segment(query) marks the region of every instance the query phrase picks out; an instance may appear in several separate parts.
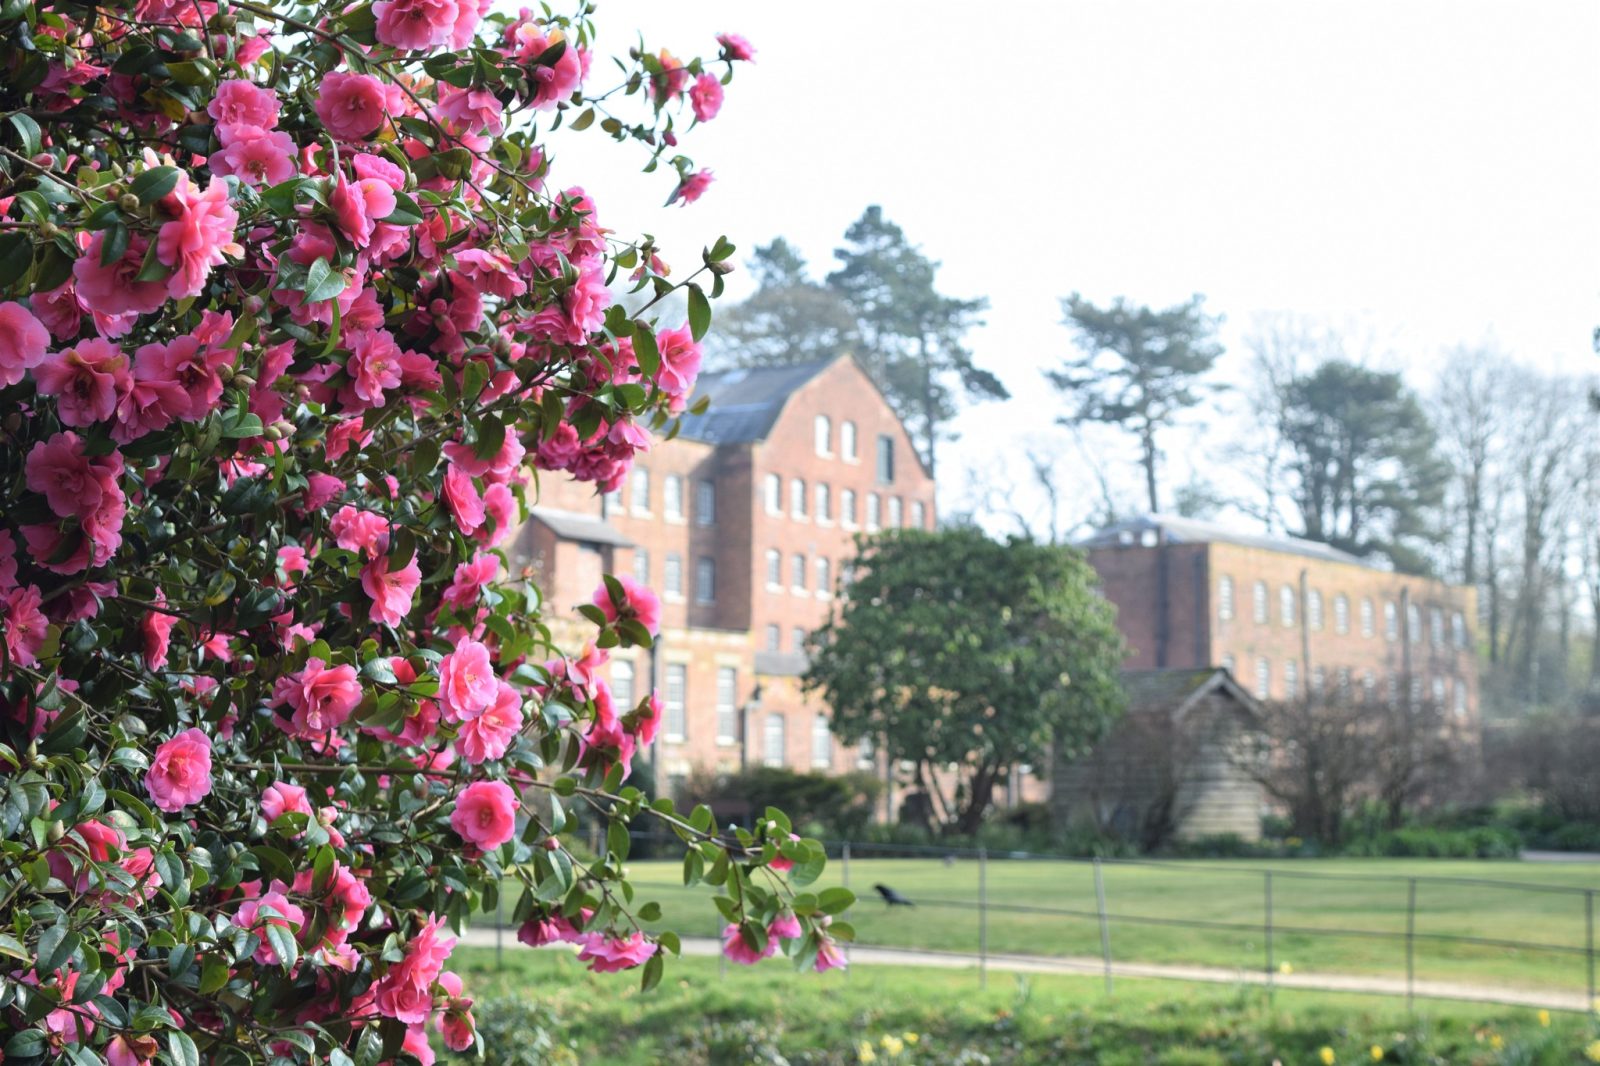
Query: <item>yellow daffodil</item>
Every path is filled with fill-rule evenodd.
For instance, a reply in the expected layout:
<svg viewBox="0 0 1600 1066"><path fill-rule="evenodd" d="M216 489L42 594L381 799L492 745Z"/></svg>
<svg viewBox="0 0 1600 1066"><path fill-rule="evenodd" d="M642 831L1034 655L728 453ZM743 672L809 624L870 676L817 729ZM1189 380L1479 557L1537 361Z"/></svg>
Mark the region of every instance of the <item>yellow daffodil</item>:
<svg viewBox="0 0 1600 1066"><path fill-rule="evenodd" d="M1284 962L1279 965L1278 970L1280 974L1287 975L1294 973L1293 966L1288 962Z"/></svg>
<svg viewBox="0 0 1600 1066"><path fill-rule="evenodd" d="M1379 1045L1375 1044L1370 1047L1370 1056L1373 1061L1382 1061L1385 1053L1383 1048Z"/></svg>
<svg viewBox="0 0 1600 1066"><path fill-rule="evenodd" d="M1498 1033L1491 1033L1489 1037L1489 1043L1491 1048L1497 1051L1503 1049L1505 1044L1503 1036Z"/></svg>
<svg viewBox="0 0 1600 1066"><path fill-rule="evenodd" d="M1323 1066L1332 1066L1336 1061L1336 1055L1334 1051L1331 1047L1325 1046L1319 1050L1319 1059Z"/></svg>
<svg viewBox="0 0 1600 1066"><path fill-rule="evenodd" d="M858 1048L858 1062L862 1064L869 1064L875 1062L877 1058L876 1053L872 1045L868 1042L862 1042Z"/></svg>
<svg viewBox="0 0 1600 1066"><path fill-rule="evenodd" d="M901 1035L906 1044L914 1046L919 1043L920 1037L918 1033L908 1031Z"/></svg>
<svg viewBox="0 0 1600 1066"><path fill-rule="evenodd" d="M1586 1058L1591 1062L1595 1062L1600 1063L1600 1038L1589 1043L1586 1047L1584 1053Z"/></svg>
<svg viewBox="0 0 1600 1066"><path fill-rule="evenodd" d="M899 1056L904 1049L904 1042L901 1038L890 1035L885 1035L881 1041L881 1045L885 1053L891 1058Z"/></svg>
<svg viewBox="0 0 1600 1066"><path fill-rule="evenodd" d="M1546 1009L1542 1009L1538 1011L1538 1020L1541 1027L1549 1027L1551 1018L1550 1012Z"/></svg>

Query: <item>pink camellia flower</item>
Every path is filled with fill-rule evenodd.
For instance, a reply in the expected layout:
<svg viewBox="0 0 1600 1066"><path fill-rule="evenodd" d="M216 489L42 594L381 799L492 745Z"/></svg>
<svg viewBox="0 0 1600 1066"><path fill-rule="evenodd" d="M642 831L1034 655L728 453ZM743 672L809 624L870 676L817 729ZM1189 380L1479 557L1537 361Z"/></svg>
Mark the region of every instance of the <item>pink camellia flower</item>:
<svg viewBox="0 0 1600 1066"><path fill-rule="evenodd" d="M506 50L525 63L529 63L565 40L567 45L553 63L534 66L528 70L535 87L531 104L537 110L550 110L572 97L581 85L588 68L588 52L578 48L558 30L545 32L546 28L528 9L524 9L516 22L507 27L505 38Z"/></svg>
<svg viewBox="0 0 1600 1066"><path fill-rule="evenodd" d="M773 858L768 865L770 869L779 872L787 872L793 869L793 861L784 857L780 854ZM797 834L791 833L788 836L790 842L797 842L801 839Z"/></svg>
<svg viewBox="0 0 1600 1066"><path fill-rule="evenodd" d="M724 54L729 60L738 61L753 61L755 50L743 36L730 33L717 34L716 39L723 49Z"/></svg>
<svg viewBox="0 0 1600 1066"><path fill-rule="evenodd" d="M661 355L661 364L657 379L659 386L672 398L674 410L679 410L693 390L702 363L702 352L688 325L676 329L664 330L656 336Z"/></svg>
<svg viewBox="0 0 1600 1066"><path fill-rule="evenodd" d="M158 808L167 813L175 813L187 805L195 803L210 793L212 787L211 772L211 740L199 729L191 728L161 744L158 749L144 780L147 791Z"/></svg>
<svg viewBox="0 0 1600 1066"><path fill-rule="evenodd" d="M557 942L581 943L586 935L580 929L594 913L588 909L582 909L576 923L557 913L543 918L535 916L528 919L517 932L517 940L530 947L538 947Z"/></svg>
<svg viewBox="0 0 1600 1066"><path fill-rule="evenodd" d="M333 475L321 472L309 474L307 487L304 498L304 504L307 510L315 511L336 499L344 492L345 485L343 480Z"/></svg>
<svg viewBox="0 0 1600 1066"><path fill-rule="evenodd" d="M591 970L598 973L618 972L640 966L656 953L658 945L646 938L644 933L636 932L627 937L607 936L599 933L591 935L585 942L578 956L579 960L588 963Z"/></svg>
<svg viewBox="0 0 1600 1066"><path fill-rule="evenodd" d="M742 965L753 965L763 959L770 957L777 951L777 941L773 938L768 938L764 950L758 952L748 944L744 938L739 924L729 923L723 931L723 945L722 952L729 960Z"/></svg>
<svg viewBox="0 0 1600 1066"><path fill-rule="evenodd" d="M336 137L345 140L362 140L378 130L391 108L391 95L382 82L374 76L333 71L325 75L320 83L315 109L324 126Z"/></svg>
<svg viewBox="0 0 1600 1066"><path fill-rule="evenodd" d="M620 620L635 620L653 635L659 632L661 616L661 606L659 598L648 587L628 576L614 577L623 594L623 602L614 601L608 583L604 582L596 589L592 601L602 612L608 622L614 623Z"/></svg>
<svg viewBox="0 0 1600 1066"><path fill-rule="evenodd" d="M46 356L33 372L37 386L42 395L55 397L61 423L71 426L87 426L110 418L115 411L119 398L133 386L127 357L118 346L107 340L94 338Z"/></svg>
<svg viewBox="0 0 1600 1066"><path fill-rule="evenodd" d="M209 163L213 173L225 176L232 175L249 186L275 185L293 178L296 172L296 147L292 139L284 133L247 125L234 128L231 137L223 148L210 156Z"/></svg>
<svg viewBox="0 0 1600 1066"><path fill-rule="evenodd" d="M460 610L476 602L484 586L493 581L499 571L501 561L495 556L481 552L474 555L473 560L458 565L451 582L442 595L443 603L456 610Z"/></svg>
<svg viewBox="0 0 1600 1066"><path fill-rule="evenodd" d="M796 939L804 935L804 930L796 915L791 911L783 911L770 922L767 930L769 941L775 941L781 939Z"/></svg>
<svg viewBox="0 0 1600 1066"><path fill-rule="evenodd" d="M269 130L276 126L279 118L280 104L277 94L241 79L231 79L220 82L206 111L215 122L219 136L226 142L233 137L233 128L241 126Z"/></svg>
<svg viewBox="0 0 1600 1066"><path fill-rule="evenodd" d="M473 43L476 31L483 18L493 6L493 0L458 0L458 13L449 41L451 47L458 50L466 48Z"/></svg>
<svg viewBox="0 0 1600 1066"><path fill-rule="evenodd" d="M315 812L308 799L306 791L303 787L285 782L275 782L264 790L261 800L261 810L264 818L270 824L286 813L303 813L310 817L315 817Z"/></svg>
<svg viewBox="0 0 1600 1066"><path fill-rule="evenodd" d="M393 188L381 179L365 178L350 183L340 174L329 202L336 224L357 249L367 248L379 221L393 213L397 203Z"/></svg>
<svg viewBox="0 0 1600 1066"><path fill-rule="evenodd" d="M815 967L816 972L821 973L833 969L845 969L848 964L842 951L836 941L825 935L820 935L819 944Z"/></svg>
<svg viewBox="0 0 1600 1066"><path fill-rule="evenodd" d="M683 177L667 203L679 202L681 206L686 206L697 201L714 181L714 174L710 169L691 172Z"/></svg>
<svg viewBox="0 0 1600 1066"><path fill-rule="evenodd" d="M234 238L239 216L228 202L228 185L215 175L203 193L197 190L185 174L180 173L178 185L161 203L178 217L163 225L158 232L157 259L174 270L167 280L167 295L173 299L182 299L200 294L212 268L223 264L226 256L243 257L244 251Z"/></svg>
<svg viewBox="0 0 1600 1066"><path fill-rule="evenodd" d="M490 851L509 841L515 833L515 812L521 806L511 788L502 781L479 781L468 785L458 796L450 818L451 827L468 843L484 851Z"/></svg>
<svg viewBox="0 0 1600 1066"><path fill-rule="evenodd" d="M102 231L92 235L83 254L73 264L76 297L83 307L98 315L111 316L147 313L160 307L166 301L166 285L159 281L135 281L142 269L149 242L142 234L134 233L130 238L128 248L121 258L108 265L101 265L102 251L106 234Z"/></svg>
<svg viewBox="0 0 1600 1066"><path fill-rule="evenodd" d="M235 924L260 935L260 942L252 957L259 965L276 966L281 960L264 932L267 928L274 927L288 931L293 936L305 925L305 911L290 901L286 894L288 886L275 881L265 895L242 903L234 918Z"/></svg>
<svg viewBox="0 0 1600 1066"><path fill-rule="evenodd" d="M140 624L143 641L143 651L146 667L152 671L161 670L167 665L171 631L175 626L178 619L174 613L165 610L166 598L161 590L157 588L153 601L157 608L146 612Z"/></svg>
<svg viewBox="0 0 1600 1066"><path fill-rule="evenodd" d="M720 110L724 97L724 89L720 79L709 73L703 73L696 80L690 91L690 99L693 112L698 122L707 122L716 117Z"/></svg>
<svg viewBox="0 0 1600 1066"><path fill-rule="evenodd" d="M129 1034L115 1035L105 1048L105 1057L110 1066L144 1066L155 1059L160 1052L161 1046L155 1038L148 1034Z"/></svg>
<svg viewBox="0 0 1600 1066"><path fill-rule="evenodd" d="M411 1025L419 1025L426 1022L433 1006L433 988L456 942L454 938L439 937L438 932L443 923L443 918L433 918L425 924L416 937L408 944L403 959L391 965L375 987L374 1003L380 1013Z"/></svg>
<svg viewBox="0 0 1600 1066"><path fill-rule="evenodd" d="M283 679L274 687L274 698L291 706L295 735L308 739L321 736L342 725L361 701L362 693L356 669L348 664L329 667L320 658L310 657L299 672Z"/></svg>
<svg viewBox="0 0 1600 1066"><path fill-rule="evenodd" d="M503 130L502 105L492 92L485 89L459 89L440 83L439 114L464 131L498 136Z"/></svg>
<svg viewBox="0 0 1600 1066"><path fill-rule="evenodd" d="M379 0L372 6L377 20L375 34L380 42L402 50L423 50L435 47L449 40L454 30L459 12L456 0Z"/></svg>
<svg viewBox="0 0 1600 1066"><path fill-rule="evenodd" d="M357 398L372 406L381 406L385 401L385 390L399 388L402 383L402 352L389 330L354 330L348 335L347 344L352 354L345 368L351 379L351 389ZM368 178L370 184L380 184Z"/></svg>
<svg viewBox="0 0 1600 1066"><path fill-rule="evenodd" d="M475 537L479 542L492 546L498 545L507 539L516 527L518 515L517 503L510 489L505 484L497 483L488 486L483 493L484 508L488 519L477 531Z"/></svg>
<svg viewBox="0 0 1600 1066"><path fill-rule="evenodd" d="M503 681L499 681L496 699L480 714L467 720L461 724L457 745L463 760L470 765L478 765L488 760L502 758L523 725L522 700L518 689Z"/></svg>
<svg viewBox="0 0 1600 1066"><path fill-rule="evenodd" d="M115 411L116 424L112 429L112 437L123 445L166 427L176 418L186 415L192 408L191 398L179 382L171 377L172 369L169 359L169 345L157 343L144 344L136 350L133 358L131 386L118 402Z"/></svg>
<svg viewBox="0 0 1600 1066"><path fill-rule="evenodd" d="M41 609L43 593L35 586L12 588L0 596L0 620L3 624L3 638L7 654L11 662L24 667L32 667L38 664L37 655L47 635L48 621Z"/></svg>
<svg viewBox="0 0 1600 1066"><path fill-rule="evenodd" d="M388 557L380 556L367 564L362 570L361 579L362 588L372 600L371 618L378 623L391 626L399 626L411 609L415 593L421 582L420 567L414 555L400 570L391 570Z"/></svg>
<svg viewBox="0 0 1600 1066"><path fill-rule="evenodd" d="M0 387L14 385L21 381L25 372L39 365L44 358L50 342L50 332L29 309L16 302L0 302Z"/></svg>
<svg viewBox="0 0 1600 1066"><path fill-rule="evenodd" d="M98 511L108 490L115 491L123 466L120 455L102 456L91 459L84 454L84 441L74 432L62 431L34 444L24 464L26 484L30 490L44 495L51 510L61 518L86 517Z"/></svg>
<svg viewBox="0 0 1600 1066"><path fill-rule="evenodd" d="M437 1019L436 1024L446 1046L456 1052L464 1051L473 1045L475 1038L475 1020L470 1010L473 1000L462 997L463 985L458 975L448 971L440 974L438 983L448 996L445 1004Z"/></svg>
<svg viewBox="0 0 1600 1066"><path fill-rule="evenodd" d="M439 668L439 696L447 718L452 721L460 722L478 716L498 698L499 680L494 671L487 648L479 641L469 640L458 645L456 649L442 658Z"/></svg>
<svg viewBox="0 0 1600 1066"><path fill-rule="evenodd" d="M443 481L444 498L461 532L469 536L482 527L486 517L485 502L468 474L454 462L449 462Z"/></svg>
<svg viewBox="0 0 1600 1066"><path fill-rule="evenodd" d="M688 84L691 75L686 65L665 48L658 53L658 58L661 72L655 76L653 84L653 93L658 103L665 103L680 95Z"/></svg>
<svg viewBox="0 0 1600 1066"><path fill-rule="evenodd" d="M329 532L334 536L337 546L348 551L357 551L371 559L386 549L388 542L388 522L383 516L373 512L347 505L339 510L329 522Z"/></svg>
<svg viewBox="0 0 1600 1066"><path fill-rule="evenodd" d="M659 691L652 691L648 699L634 715L632 729L637 744L641 747L646 747L652 743L658 733L663 717L663 706Z"/></svg>

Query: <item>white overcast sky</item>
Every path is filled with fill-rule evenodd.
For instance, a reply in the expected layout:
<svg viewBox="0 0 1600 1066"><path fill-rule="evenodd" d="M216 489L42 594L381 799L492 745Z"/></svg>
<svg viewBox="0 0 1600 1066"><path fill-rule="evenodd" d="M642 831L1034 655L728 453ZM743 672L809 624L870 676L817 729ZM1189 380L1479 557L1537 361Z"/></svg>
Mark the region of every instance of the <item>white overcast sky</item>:
<svg viewBox="0 0 1600 1066"><path fill-rule="evenodd" d="M962 439L940 453L944 507L959 500L970 472L1022 435L1047 431L1061 404L1038 375L1070 345L1057 301L1072 290L1164 306L1204 292L1234 350L1224 376L1239 374L1238 335L1256 313L1288 311L1355 324L1374 341L1377 358L1427 387L1443 347L1492 337L1512 355L1548 370L1588 374L1600 366L1589 345L1600 307L1600 2L1527 3L1195 0L978 4L929 2L780 3L601 0L599 52L626 50L634 32L681 55L712 54L716 31L743 32L759 50L755 64L740 67L719 118L683 137L683 148L718 178L700 204L662 211L670 180L633 171L628 151L591 134L556 138L557 180L579 177L598 201L602 223L624 233L651 230L685 267L720 233L747 249L783 234L824 274L846 225L875 202L936 260L945 293L990 298L987 325L971 338L980 363L996 371L1018 398L972 409L961 421ZM1172 447L1172 485L1211 442ZM608 87L615 68L596 61L589 88Z"/></svg>

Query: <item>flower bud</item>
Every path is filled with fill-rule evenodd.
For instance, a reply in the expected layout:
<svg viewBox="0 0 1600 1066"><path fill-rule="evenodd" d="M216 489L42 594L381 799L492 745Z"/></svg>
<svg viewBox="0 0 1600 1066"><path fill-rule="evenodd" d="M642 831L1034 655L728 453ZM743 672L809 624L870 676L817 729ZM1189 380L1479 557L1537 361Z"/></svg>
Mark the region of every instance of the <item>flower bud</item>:
<svg viewBox="0 0 1600 1066"><path fill-rule="evenodd" d="M139 198L130 192L119 195L117 201L118 207L122 210L129 213L137 212L142 206Z"/></svg>

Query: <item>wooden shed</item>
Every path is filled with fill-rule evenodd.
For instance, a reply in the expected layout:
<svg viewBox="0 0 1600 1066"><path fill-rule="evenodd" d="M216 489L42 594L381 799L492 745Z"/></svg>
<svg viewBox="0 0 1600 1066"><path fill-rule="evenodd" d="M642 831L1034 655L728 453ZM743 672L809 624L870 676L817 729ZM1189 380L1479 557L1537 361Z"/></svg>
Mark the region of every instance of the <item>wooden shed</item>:
<svg viewBox="0 0 1600 1066"><path fill-rule="evenodd" d="M1207 668L1128 671L1122 676L1128 699L1127 714L1089 755L1070 760L1058 753L1053 762L1051 805L1058 826L1086 825L1151 849L1173 840L1229 834L1251 841L1259 839L1264 797L1260 786L1247 771L1246 754L1259 748L1260 706L1222 667Z"/></svg>

